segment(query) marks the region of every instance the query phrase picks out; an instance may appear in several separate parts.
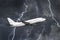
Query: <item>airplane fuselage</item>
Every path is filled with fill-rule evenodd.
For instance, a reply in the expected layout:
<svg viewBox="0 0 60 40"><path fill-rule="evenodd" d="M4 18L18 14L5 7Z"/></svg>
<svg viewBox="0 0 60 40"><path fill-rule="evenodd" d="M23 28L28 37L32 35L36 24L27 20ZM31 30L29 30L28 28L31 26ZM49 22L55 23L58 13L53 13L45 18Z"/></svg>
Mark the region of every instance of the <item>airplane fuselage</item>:
<svg viewBox="0 0 60 40"><path fill-rule="evenodd" d="M11 24L13 28L14 26L17 27L21 26L30 25L40 22L42 22L46 20L45 18L37 18L28 20L21 22L16 22L9 18L7 18L9 23L10 23L10 26Z"/></svg>

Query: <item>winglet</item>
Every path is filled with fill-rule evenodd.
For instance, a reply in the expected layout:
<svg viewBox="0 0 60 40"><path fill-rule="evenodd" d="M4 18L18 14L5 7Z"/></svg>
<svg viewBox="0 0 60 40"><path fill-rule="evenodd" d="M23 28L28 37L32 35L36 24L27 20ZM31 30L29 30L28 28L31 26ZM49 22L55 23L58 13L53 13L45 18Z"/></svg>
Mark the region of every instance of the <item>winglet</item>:
<svg viewBox="0 0 60 40"><path fill-rule="evenodd" d="M10 18L8 17L7 19L11 26L12 25L16 22L14 21Z"/></svg>

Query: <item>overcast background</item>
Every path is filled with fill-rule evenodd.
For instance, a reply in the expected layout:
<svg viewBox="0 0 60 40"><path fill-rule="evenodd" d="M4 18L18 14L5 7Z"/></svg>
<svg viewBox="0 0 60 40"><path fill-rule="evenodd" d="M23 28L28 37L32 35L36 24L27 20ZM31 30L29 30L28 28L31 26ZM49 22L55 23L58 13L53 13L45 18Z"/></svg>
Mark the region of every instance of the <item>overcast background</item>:
<svg viewBox="0 0 60 40"><path fill-rule="evenodd" d="M28 25L30 26L18 27L18 28L17 27L15 32L15 37L14 37L14 40L60 40L60 27L59 27L56 25L56 22L51 18L51 14L49 9L49 3L48 0L28 0L26 1L26 0L0 0L0 40L12 40L12 37L13 37L13 28L10 27L9 23L8 24L7 17L9 17L15 21L21 16L21 13L25 11L25 6L24 6L24 2L25 4L28 5L27 12L25 13L24 16L22 17L21 22L22 20L24 21L24 20L32 19L32 18L36 18L36 17L43 17L46 18L47 20L41 23L34 24L33 26ZM60 0L50 0L51 3L51 8L52 8L53 13L56 20L60 23ZM43 29L45 30L43 31ZM41 34L41 37L40 37ZM45 29L44 28L45 28ZM42 32L43 31L43 32Z"/></svg>

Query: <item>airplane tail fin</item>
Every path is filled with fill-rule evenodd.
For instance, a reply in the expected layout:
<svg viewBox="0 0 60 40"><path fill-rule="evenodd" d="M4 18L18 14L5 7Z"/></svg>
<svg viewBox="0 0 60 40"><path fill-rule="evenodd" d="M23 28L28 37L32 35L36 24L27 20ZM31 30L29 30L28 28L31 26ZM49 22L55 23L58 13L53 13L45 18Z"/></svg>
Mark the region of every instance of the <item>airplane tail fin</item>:
<svg viewBox="0 0 60 40"><path fill-rule="evenodd" d="M7 18L7 19L11 26L12 25L16 22L11 19L11 18Z"/></svg>

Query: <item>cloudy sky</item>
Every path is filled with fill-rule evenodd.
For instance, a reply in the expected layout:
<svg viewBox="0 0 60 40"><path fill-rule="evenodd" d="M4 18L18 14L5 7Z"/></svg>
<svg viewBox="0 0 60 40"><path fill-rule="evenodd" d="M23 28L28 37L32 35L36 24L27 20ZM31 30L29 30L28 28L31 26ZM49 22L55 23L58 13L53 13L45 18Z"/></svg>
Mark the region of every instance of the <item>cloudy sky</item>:
<svg viewBox="0 0 60 40"><path fill-rule="evenodd" d="M36 18L36 17L43 17L47 19L47 20L41 23L34 24L33 26L30 26L30 25L29 26L19 27L18 28L17 27L15 32L15 37L14 37L14 40L60 40L59 36L60 37L60 33L59 32L60 31L59 29L60 29L60 27L57 27L56 22L51 18L51 14L49 9L49 3L48 0L0 0L0 40L12 40L12 38L13 38L14 34L13 33L14 33L14 28L11 28L7 20L7 17L9 17L14 20L15 22L18 18L21 17L22 12L25 12L22 18L21 18L21 21L24 21L24 20L29 20L29 19ZM52 9L55 19L60 23L60 0L50 0L50 3L51 3L51 9ZM41 39L40 39L40 33L42 36L41 36ZM26 8L26 5L28 6L28 8ZM26 12L25 12L26 11ZM59 31L58 31L59 30Z"/></svg>

